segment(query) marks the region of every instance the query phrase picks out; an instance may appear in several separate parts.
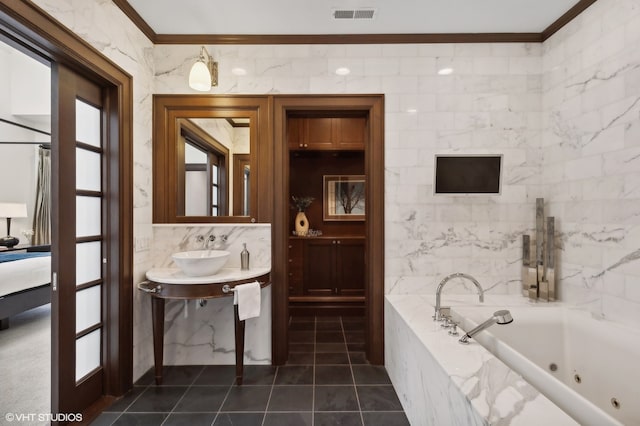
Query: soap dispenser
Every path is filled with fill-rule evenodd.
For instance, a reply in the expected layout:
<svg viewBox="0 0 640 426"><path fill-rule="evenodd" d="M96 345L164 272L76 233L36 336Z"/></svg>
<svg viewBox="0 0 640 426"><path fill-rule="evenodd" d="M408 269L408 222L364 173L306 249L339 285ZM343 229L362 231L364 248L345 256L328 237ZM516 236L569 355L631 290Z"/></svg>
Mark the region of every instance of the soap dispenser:
<svg viewBox="0 0 640 426"><path fill-rule="evenodd" d="M246 247L246 243L243 243L243 249L240 255L241 259L241 270L249 270L249 258L250 254L247 249Z"/></svg>

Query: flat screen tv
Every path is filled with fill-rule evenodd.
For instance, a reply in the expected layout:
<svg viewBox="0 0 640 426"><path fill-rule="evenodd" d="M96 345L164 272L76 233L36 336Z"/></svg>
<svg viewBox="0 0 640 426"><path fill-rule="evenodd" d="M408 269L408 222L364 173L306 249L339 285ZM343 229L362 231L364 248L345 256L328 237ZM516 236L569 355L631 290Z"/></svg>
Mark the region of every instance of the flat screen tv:
<svg viewBox="0 0 640 426"><path fill-rule="evenodd" d="M459 155L436 155L435 160L435 194L500 194L500 189L502 162L502 155L471 155L467 156Z"/></svg>

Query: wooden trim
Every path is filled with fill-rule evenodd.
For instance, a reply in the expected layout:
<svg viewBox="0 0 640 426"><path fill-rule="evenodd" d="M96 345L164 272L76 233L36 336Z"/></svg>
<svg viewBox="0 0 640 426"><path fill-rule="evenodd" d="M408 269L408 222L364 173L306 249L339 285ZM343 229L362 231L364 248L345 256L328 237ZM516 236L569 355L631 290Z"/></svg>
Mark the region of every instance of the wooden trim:
<svg viewBox="0 0 640 426"><path fill-rule="evenodd" d="M102 329L102 327L105 325L101 322L98 323L93 325L85 329L78 332L76 332L75 338L78 339L87 335L94 331ZM91 372L87 374L87 376L91 374ZM95 369L101 368L103 367L98 367Z"/></svg>
<svg viewBox="0 0 640 426"><path fill-rule="evenodd" d="M113 0L113 3L120 8L125 15L131 20L134 25L138 27L151 42L155 43L157 36L155 32L151 27L138 13L129 3L127 0Z"/></svg>
<svg viewBox="0 0 640 426"><path fill-rule="evenodd" d="M157 34L154 43L158 45L165 44L204 45L279 45L302 44L419 44L442 43L510 43L523 42L527 43L542 42L542 37L540 33L437 33L433 34L303 34L291 35L287 34L277 35L267 35L190 34Z"/></svg>
<svg viewBox="0 0 640 426"><path fill-rule="evenodd" d="M365 302L367 318L367 357L370 363L380 365L384 363L384 102L384 95L282 95L274 98L274 211L272 225L273 256L272 281L279 284L272 287L272 343L274 364L282 364L286 362L288 354L288 327L289 303L287 265L289 237L289 149L287 143L287 117L297 112L336 111L352 112L358 111L368 116L368 131L369 137L365 145L365 174L367 178L367 209L365 254L366 258Z"/></svg>
<svg viewBox="0 0 640 426"><path fill-rule="evenodd" d="M540 34L543 42L545 41L559 30L570 22L584 11L590 6L598 0L581 0L554 22L544 30Z"/></svg>
<svg viewBox="0 0 640 426"><path fill-rule="evenodd" d="M270 96L262 95L253 96L241 95L153 95L153 223L222 223L254 222L270 223L272 210L272 166L272 136L271 129ZM227 117L249 117L251 122L250 133L251 170L253 178L250 205L250 216L177 216L176 184L177 151L173 136L177 134L176 127L176 120L182 118L225 118Z"/></svg>

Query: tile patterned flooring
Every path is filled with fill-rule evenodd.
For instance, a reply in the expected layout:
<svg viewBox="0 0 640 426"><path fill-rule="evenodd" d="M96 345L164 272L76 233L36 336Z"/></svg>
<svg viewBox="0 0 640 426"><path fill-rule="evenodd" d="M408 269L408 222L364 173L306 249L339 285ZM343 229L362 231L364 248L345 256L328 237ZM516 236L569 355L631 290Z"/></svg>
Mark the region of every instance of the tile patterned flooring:
<svg viewBox="0 0 640 426"><path fill-rule="evenodd" d="M327 425L404 426L409 424L384 367L368 365L364 355L364 319L351 317L301 317L290 319L290 351L288 364L278 367L254 365L245 366L244 385L234 386L234 366L220 365L198 366L167 366L164 370L164 382L162 386L154 386L152 370L145 374L135 385L132 391L103 412L91 425L199 425L232 426L323 426Z"/></svg>

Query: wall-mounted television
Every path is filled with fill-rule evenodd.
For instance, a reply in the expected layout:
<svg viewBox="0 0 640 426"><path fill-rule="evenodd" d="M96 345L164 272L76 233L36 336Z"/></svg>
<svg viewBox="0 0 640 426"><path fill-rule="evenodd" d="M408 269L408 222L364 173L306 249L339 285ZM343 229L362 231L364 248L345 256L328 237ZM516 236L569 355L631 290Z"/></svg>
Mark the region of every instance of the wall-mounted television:
<svg viewBox="0 0 640 426"><path fill-rule="evenodd" d="M501 189L502 155L436 155L435 160L435 179L434 188L435 194L499 194Z"/></svg>

